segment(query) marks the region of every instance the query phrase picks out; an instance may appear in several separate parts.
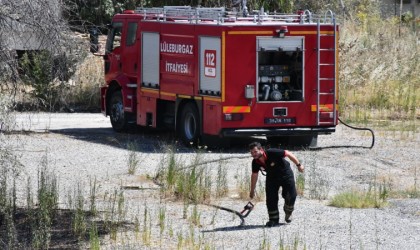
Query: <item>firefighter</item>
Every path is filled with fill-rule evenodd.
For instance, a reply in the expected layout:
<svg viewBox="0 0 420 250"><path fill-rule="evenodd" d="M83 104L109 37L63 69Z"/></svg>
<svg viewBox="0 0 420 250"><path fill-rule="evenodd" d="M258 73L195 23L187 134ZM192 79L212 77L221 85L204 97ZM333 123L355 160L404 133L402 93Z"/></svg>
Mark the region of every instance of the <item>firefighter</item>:
<svg viewBox="0 0 420 250"><path fill-rule="evenodd" d="M258 178L258 172L261 170L263 174L266 173L266 203L269 217L269 221L265 224L268 227L279 225L279 216L278 203L279 197L278 193L281 186L282 188L282 196L284 200L284 204L283 209L285 213L285 222L290 223L292 219L291 218L297 194L295 183L294 175L289 162L284 158L287 157L296 165L299 172L304 172L304 167L292 153L286 150L278 149L270 149L264 150L259 142L254 142L249 145L250 154L253 158L252 163L252 169L250 193L250 198L253 199L255 194L255 189Z"/></svg>

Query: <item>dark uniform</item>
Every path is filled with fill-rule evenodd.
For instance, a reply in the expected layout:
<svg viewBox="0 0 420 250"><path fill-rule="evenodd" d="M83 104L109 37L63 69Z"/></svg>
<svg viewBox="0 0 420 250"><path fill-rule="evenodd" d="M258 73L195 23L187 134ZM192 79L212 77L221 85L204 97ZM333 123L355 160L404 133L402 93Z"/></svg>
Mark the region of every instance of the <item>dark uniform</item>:
<svg viewBox="0 0 420 250"><path fill-rule="evenodd" d="M261 162L259 160L253 159L252 164L252 172L257 174L260 169L266 172L266 202L269 218L269 220L278 223L279 221L279 214L278 205L279 195L278 197L279 188L282 187L282 196L285 201L283 209L286 214L292 214L297 195L295 183L294 175L289 162L285 158L285 151L280 149L269 149L265 151L266 157L265 165Z"/></svg>

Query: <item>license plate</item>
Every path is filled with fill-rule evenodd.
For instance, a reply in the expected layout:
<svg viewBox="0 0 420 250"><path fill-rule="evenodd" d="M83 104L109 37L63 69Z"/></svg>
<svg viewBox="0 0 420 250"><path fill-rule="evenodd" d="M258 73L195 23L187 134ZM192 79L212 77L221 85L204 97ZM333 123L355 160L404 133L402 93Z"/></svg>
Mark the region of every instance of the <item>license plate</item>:
<svg viewBox="0 0 420 250"><path fill-rule="evenodd" d="M296 123L296 119L294 118L265 118L264 121L265 124L294 124Z"/></svg>

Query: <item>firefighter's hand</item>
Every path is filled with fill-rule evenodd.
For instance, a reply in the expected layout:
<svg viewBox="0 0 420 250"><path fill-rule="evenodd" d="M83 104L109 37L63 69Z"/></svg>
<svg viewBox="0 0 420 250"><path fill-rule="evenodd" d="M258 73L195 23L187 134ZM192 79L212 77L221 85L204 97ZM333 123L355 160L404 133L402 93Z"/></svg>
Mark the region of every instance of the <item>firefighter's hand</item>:
<svg viewBox="0 0 420 250"><path fill-rule="evenodd" d="M251 200L252 199L253 199L255 195L255 192L253 191L251 191L249 196Z"/></svg>
<svg viewBox="0 0 420 250"><path fill-rule="evenodd" d="M305 166L301 165L297 167L299 172L303 173L304 171L304 167Z"/></svg>

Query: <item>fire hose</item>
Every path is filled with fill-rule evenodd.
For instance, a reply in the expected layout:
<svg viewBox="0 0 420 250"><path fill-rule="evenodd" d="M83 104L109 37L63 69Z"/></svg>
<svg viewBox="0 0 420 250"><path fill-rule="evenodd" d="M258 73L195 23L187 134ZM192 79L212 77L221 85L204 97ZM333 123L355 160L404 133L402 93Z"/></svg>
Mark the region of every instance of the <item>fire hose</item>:
<svg viewBox="0 0 420 250"><path fill-rule="evenodd" d="M344 125L352 129L359 130L363 130L368 131L370 132L372 136L372 140L371 145L369 148L369 149L373 148L375 141L375 136L373 130L369 128L365 128L355 127L348 124L344 122L339 118L337 119Z"/></svg>
<svg viewBox="0 0 420 250"><path fill-rule="evenodd" d="M204 204L208 206L209 206L222 210L232 213L236 215L240 218L241 222L239 226L244 226L245 224L245 220L244 220L250 213L253 210L254 206L254 205L250 200L244 207L242 211L240 212L237 211L232 209L216 205L210 204Z"/></svg>
<svg viewBox="0 0 420 250"><path fill-rule="evenodd" d="M244 206L244 207L242 211L241 212L225 207L207 203L203 204L209 206L222 210L232 213L236 215L240 218L241 221L240 226L244 226L245 224L245 219L250 213L253 209L255 205L250 201ZM370 147L364 147L365 148L369 148L369 149L373 148L375 141L375 136L373 130L369 128L365 128L355 127L348 124L344 122L339 118L338 119L341 123L347 127L351 128L351 129L368 131L371 133L372 137L372 141ZM198 166L214 162L228 160L232 159L232 157L228 157L226 158L218 159L194 164L180 169L181 170ZM155 183L161 186L161 184L156 182L158 177L157 175L154 179ZM321 148L309 148L312 150L323 149ZM246 158L249 156L243 157L234 157L237 158ZM262 170L261 172L265 177L265 174ZM331 146L334 147L344 147L342 146ZM356 146L358 147L362 147L364 146Z"/></svg>

